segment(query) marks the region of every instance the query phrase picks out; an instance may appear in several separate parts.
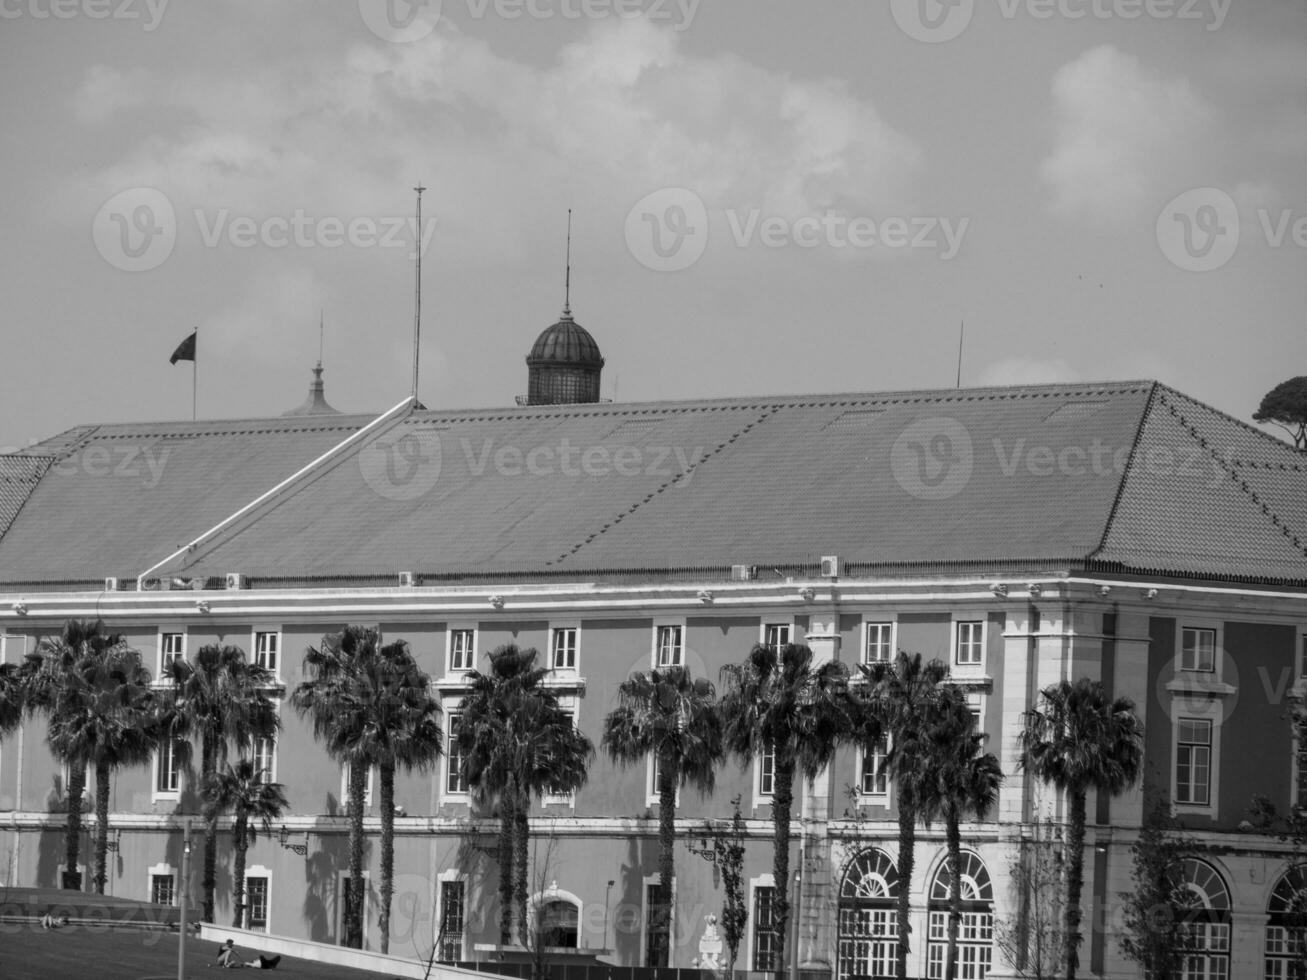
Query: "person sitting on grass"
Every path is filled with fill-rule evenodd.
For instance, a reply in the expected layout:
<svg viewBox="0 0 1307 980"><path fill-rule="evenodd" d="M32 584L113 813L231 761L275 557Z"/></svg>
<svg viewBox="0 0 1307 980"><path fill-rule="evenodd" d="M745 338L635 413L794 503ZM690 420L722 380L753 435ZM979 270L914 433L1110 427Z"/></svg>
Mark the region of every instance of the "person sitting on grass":
<svg viewBox="0 0 1307 980"><path fill-rule="evenodd" d="M69 920L67 916L62 916L56 919L53 915L51 911L47 910L40 920L41 927L45 930L56 929L69 924Z"/></svg>
<svg viewBox="0 0 1307 980"><path fill-rule="evenodd" d="M270 957L259 955L257 959L242 961L235 951L233 939L228 938L219 950L218 965L223 968L237 968L274 969L280 961L280 955Z"/></svg>

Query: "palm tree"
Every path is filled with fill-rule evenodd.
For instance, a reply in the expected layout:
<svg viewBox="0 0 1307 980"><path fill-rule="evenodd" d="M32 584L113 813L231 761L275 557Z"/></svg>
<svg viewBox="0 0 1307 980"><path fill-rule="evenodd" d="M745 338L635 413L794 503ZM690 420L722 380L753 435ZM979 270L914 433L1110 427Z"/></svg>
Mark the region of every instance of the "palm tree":
<svg viewBox="0 0 1307 980"><path fill-rule="evenodd" d="M73 715L87 710L92 692L79 683L80 675L73 674L74 666L83 657L101 655L105 649L123 642L120 636L107 634L102 621L67 620L59 636L42 638L24 666L27 682L27 707L29 711L41 711L51 720L57 715ZM65 755L51 743L52 753L68 766L68 781L64 788L67 798L67 811L65 835L65 887L72 881L72 888L80 888L79 862L83 796L85 791L87 760L83 755Z"/></svg>
<svg viewBox="0 0 1307 980"><path fill-rule="evenodd" d="M19 726L22 720L27 701L27 679L20 665L16 664L0 664L0 740Z"/></svg>
<svg viewBox="0 0 1307 980"><path fill-rule="evenodd" d="M543 684L550 671L535 665L538 651L509 644L489 653L489 672L472 671L468 677L470 688L461 706L456 734L463 757L462 774L482 805L497 807L500 822L499 841L500 878L499 883L501 944L511 943L515 917L522 946L529 943L529 928L526 913L528 878L529 812L531 796L572 792L584 783L594 750L591 741L578 730L570 714L560 707L557 696Z"/></svg>
<svg viewBox="0 0 1307 980"><path fill-rule="evenodd" d="M348 801L350 852L348 885L345 889L343 916L344 946L362 948L364 813L367 773L373 761L369 755L368 718L362 679L362 664L376 658L381 635L377 629L351 625L340 633L324 635L320 648L308 648L303 663L308 679L300 683L292 694L292 702L300 716L311 716L315 737L323 741L329 754L346 766L348 777Z"/></svg>
<svg viewBox="0 0 1307 980"><path fill-rule="evenodd" d="M63 692L52 695L48 742L56 756L94 766L96 777L96 822L94 886L97 894L103 894L107 880L108 823L111 774L117 769L148 763L159 739L165 705L152 688L150 671L141 663L140 653L123 643L91 650L73 662L62 683Z"/></svg>
<svg viewBox="0 0 1307 980"><path fill-rule="evenodd" d="M755 757L771 752L773 759L774 883L775 967L782 972L789 911L789 851L794 774L799 771L811 780L829 763L838 745L854 738L854 717L848 695L848 669L837 660L814 666L812 650L804 645L787 644L781 648L760 644L754 646L743 663L721 668L725 691L719 707L724 724L724 743L747 767Z"/></svg>
<svg viewBox="0 0 1307 980"><path fill-rule="evenodd" d="M251 748L256 738L273 738L280 726L277 710L267 692L275 683L274 674L261 666L247 661L244 651L234 646L205 645L196 654L194 660L174 660L164 666L164 679L172 683L175 732L178 737L199 736L201 760L198 783L202 789L226 759L229 741L235 741L242 752ZM206 922L214 922L217 852L217 816L206 820L204 841L202 919Z"/></svg>
<svg viewBox="0 0 1307 980"><path fill-rule="evenodd" d="M1111 698L1100 682L1084 677L1074 682L1064 680L1041 691L1040 706L1026 712L1020 739L1020 767L1067 794L1069 818L1065 913L1067 945L1066 980L1075 980L1081 936L1080 929L1087 791L1118 795L1138 781L1142 759L1142 725L1129 698Z"/></svg>
<svg viewBox="0 0 1307 980"><path fill-rule="evenodd" d="M991 753L980 754L986 736L975 730L975 718L961 691L947 686L942 692L937 712L928 731L928 756L931 761L932 779L924 786L923 815L927 823L937 815L945 821L950 890L949 900L950 908L944 980L955 980L956 954L961 916L961 853L960 822L970 815L982 821L997 801L999 787L1004 777L998 759Z"/></svg>
<svg viewBox="0 0 1307 980"><path fill-rule="evenodd" d="M429 677L418 666L403 640L379 647L376 656L362 663L362 689L372 716L372 723L367 726L368 755L378 767L379 779L381 829L380 854L380 953L388 953L394 866L394 784L396 768L425 771L437 761L443 750L443 732L440 725L440 705L432 690Z"/></svg>
<svg viewBox="0 0 1307 980"><path fill-rule="evenodd" d="M902 980L907 976L907 960L910 949L910 888L915 860L916 825L930 792L934 762L931 757L929 735L930 721L940 697L941 686L948 673L947 666L939 659L923 662L921 655L900 652L895 660L859 665L869 685L860 689L862 696L861 712L864 724L867 717L879 719L889 743L884 765L895 783L899 849L898 872L902 886L897 897L897 976Z"/></svg>
<svg viewBox="0 0 1307 980"><path fill-rule="evenodd" d="M280 817L289 804L284 794L282 784L265 780L266 770L258 769L248 758L240 758L235 766L225 764L207 777L203 785L204 815L211 826L215 826L219 817L228 811L233 814L232 836L234 849L232 902L234 927L241 928L245 907L245 874L247 850L257 834L257 825L261 825L265 832L270 832L272 821Z"/></svg>
<svg viewBox="0 0 1307 980"><path fill-rule="evenodd" d="M659 799L660 881L664 896L670 898L674 872L675 815L678 787L689 782L706 795L714 789L715 767L723 752L722 727L712 684L704 678L693 679L687 667L673 666L662 671L636 672L619 686L619 706L606 717L602 742L613 761L626 765L641 764L654 757Z"/></svg>

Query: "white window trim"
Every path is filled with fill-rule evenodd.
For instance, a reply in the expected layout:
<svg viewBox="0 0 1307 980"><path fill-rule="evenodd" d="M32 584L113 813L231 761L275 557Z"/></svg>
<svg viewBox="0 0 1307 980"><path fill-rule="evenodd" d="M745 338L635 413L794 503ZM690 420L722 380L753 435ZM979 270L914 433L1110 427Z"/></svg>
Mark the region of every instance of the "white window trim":
<svg viewBox="0 0 1307 980"><path fill-rule="evenodd" d="M248 661L253 664L258 664L258 651L257 644L258 634L269 633L275 634L277 647L276 656L277 660L274 672L274 682L278 685L283 684L283 668L285 660L285 648L283 631L280 624L257 625L257 624L251 629Z"/></svg>
<svg viewBox="0 0 1307 980"><path fill-rule="evenodd" d="M451 718L462 713L463 700L446 697L442 703L443 711L442 722L445 732L445 740L444 747L446 751L442 752L439 764L439 799L442 804L448 802L467 804L470 802L470 786L465 792L453 792L448 790L449 764L449 749L452 732Z"/></svg>
<svg viewBox="0 0 1307 980"><path fill-rule="evenodd" d="M179 765L178 772L177 789L172 791L159 791L159 782L162 745L156 747L152 754L151 775L151 803L168 802L178 802L184 789L185 777L184 768ZM173 741L184 741L179 738Z"/></svg>
<svg viewBox="0 0 1307 980"><path fill-rule="evenodd" d="M271 783L279 782L277 778L279 747L279 740L275 734L267 737L271 744L270 762L266 782ZM250 747L251 761L257 767L257 755L255 751L258 742L262 736L253 739Z"/></svg>
<svg viewBox="0 0 1307 980"><path fill-rule="evenodd" d="M1304 664L1304 658L1307 658L1307 623L1299 623L1294 625L1295 633L1295 646L1294 665L1296 685L1300 685L1307 677L1307 664Z"/></svg>
<svg viewBox="0 0 1307 980"><path fill-rule="evenodd" d="M1180 619L1176 619L1174 659L1172 665L1173 676L1178 682L1181 678L1197 676L1213 678L1219 683L1223 682L1224 623L1216 620ZM1182 668L1183 656L1183 637L1185 629L1204 630L1212 631L1214 635L1213 671L1190 670Z"/></svg>
<svg viewBox="0 0 1307 980"><path fill-rule="evenodd" d="M539 891L530 896L529 901L531 922L535 924L540 923L539 915L543 904L548 903L560 902L572 905L577 909L577 950L585 949L585 929L584 902L572 892L552 886L544 891Z"/></svg>
<svg viewBox="0 0 1307 980"><path fill-rule="evenodd" d="M775 879L773 873L767 873L748 879L747 904L748 917L747 921L743 957L744 969L751 971L754 960L755 944L754 939L755 935L756 895L758 889L764 887L775 888Z"/></svg>
<svg viewBox="0 0 1307 980"><path fill-rule="evenodd" d="M68 792L70 777L70 764L65 760L57 760L60 764L60 772L61 788L64 800L68 800ZM91 783L94 776L93 766L86 769L86 777L84 781L83 796L83 813L86 804L94 799L94 795L91 791ZM154 776L152 771L152 780Z"/></svg>
<svg viewBox="0 0 1307 980"><path fill-rule="evenodd" d="M771 625L783 625L789 627L789 643L793 644L797 642L796 623L794 616L775 615L777 616L763 616L760 620L759 627L758 644L766 644L766 628Z"/></svg>
<svg viewBox="0 0 1307 980"><path fill-rule="evenodd" d="M570 695L561 695L558 699L560 708L571 715L573 721L573 725L579 729L580 725L580 698ZM575 792L564 794L551 794L547 792L543 798L543 805L548 806L567 806L574 809L576 796Z"/></svg>
<svg viewBox="0 0 1307 980"><path fill-rule="evenodd" d="M153 902L153 880L156 876L172 878L174 894L174 900L173 907L176 907L179 894L179 877L177 868L166 863L162 863L147 867L145 880L146 886L146 902Z"/></svg>
<svg viewBox="0 0 1307 980"><path fill-rule="evenodd" d="M365 809L373 806L373 793L375 785L376 765L368 766L367 778L365 786L364 803ZM349 794L349 764L341 763L341 792L342 808L347 810L350 801Z"/></svg>
<svg viewBox="0 0 1307 980"><path fill-rule="evenodd" d="M897 654L898 648L898 612L893 612L873 614L863 614L860 626L860 640L857 663L862 664L871 663L866 658L867 654L869 627L873 625L889 624L890 628L890 637L889 662L893 662Z"/></svg>
<svg viewBox="0 0 1307 980"><path fill-rule="evenodd" d="M1219 819L1220 781L1219 777L1220 763L1221 705L1217 704L1214 712L1207 717L1196 714L1176 715L1172 723L1171 733L1170 797L1174 812L1178 814L1194 814L1208 816L1214 820ZM1178 803L1177 788L1178 751L1179 743L1179 727L1182 720L1193 721L1209 721L1211 726L1211 742L1209 752L1209 767L1208 804Z"/></svg>
<svg viewBox="0 0 1307 980"><path fill-rule="evenodd" d="M658 885L662 882L659 874L643 875L641 895L641 921L639 956L643 966L647 967L648 963L643 963L648 946L648 891L650 885ZM677 879L674 874L671 885L670 905L668 926L669 938L669 947L668 968L675 967L676 953L676 905Z"/></svg>
<svg viewBox="0 0 1307 980"><path fill-rule="evenodd" d="M581 675L582 645L582 628L579 620L568 620L549 623L547 635L549 667L552 672L572 677ZM575 630L576 641L575 648L575 664L570 667L555 667L554 662L554 648L555 630L570 629Z"/></svg>
<svg viewBox="0 0 1307 980"><path fill-rule="evenodd" d="M451 622L446 624L445 657L445 678L455 680L460 679L471 670L476 669L480 637L478 624L470 622ZM466 668L455 669L452 662L453 650L453 639L454 633L460 631L470 631L472 635L472 641L471 652L472 662L470 667Z"/></svg>
<svg viewBox="0 0 1307 980"><path fill-rule="evenodd" d="M856 748L856 773L857 799L859 805L890 808L893 794L893 779L886 773L886 791L882 793L868 793L863 791L862 775L866 749L863 744L858 744ZM888 736L885 737L888 751Z"/></svg>
<svg viewBox="0 0 1307 980"><path fill-rule="evenodd" d="M164 677L164 635L181 635L181 650L178 659L186 660L189 654L189 632L187 627L166 629L160 628L157 634L156 643L156 670L154 676L156 682L162 682Z"/></svg>
<svg viewBox="0 0 1307 980"><path fill-rule="evenodd" d="M267 923L263 933L272 934L272 919L274 907L273 894L273 875L270 869L261 865L255 865L246 868L245 874L246 880L246 888L244 895L246 906L243 916L248 917L249 911L248 879L252 877L261 877L266 878L268 883L267 894Z"/></svg>
<svg viewBox="0 0 1307 980"><path fill-rule="evenodd" d="M763 793L761 789L761 768L763 753L759 752L754 755L752 767L752 784L754 807L769 806L773 804L774 799L775 765L773 752L773 793Z"/></svg>
<svg viewBox="0 0 1307 980"><path fill-rule="evenodd" d="M661 799L658 788L654 781L656 760L654 752L650 752L647 759L646 778L647 793L646 806L650 807L660 805ZM681 799L680 794L681 785L679 783L676 787L675 804L679 809Z"/></svg>
<svg viewBox="0 0 1307 980"><path fill-rule="evenodd" d="M665 667L674 665L660 665L658 661L658 632L661 627L680 627L681 632L680 665L685 666L687 661L688 633L686 622L686 617L661 617L653 620L651 631L650 663L653 669L661 669Z"/></svg>
<svg viewBox="0 0 1307 980"><path fill-rule="evenodd" d="M969 678L986 676L988 661L989 622L987 613L982 610L964 610L953 612L951 618L949 669L954 676ZM981 626L980 647L981 655L980 664L959 664L957 659L959 642L959 623L979 622Z"/></svg>
<svg viewBox="0 0 1307 980"><path fill-rule="evenodd" d="M343 927L344 905L344 880L349 879L349 869L339 869L337 873L335 928L335 945L342 945L344 941ZM362 930L362 947L365 952L368 948L368 933L370 905L370 871L364 870L362 875L363 879L363 903L361 920Z"/></svg>
<svg viewBox="0 0 1307 980"><path fill-rule="evenodd" d="M462 882L464 887L464 925L459 960L466 960L469 932L470 885L468 875L455 869L449 869L438 873L434 907L433 945L439 938L444 915L443 900L443 883L448 882Z"/></svg>

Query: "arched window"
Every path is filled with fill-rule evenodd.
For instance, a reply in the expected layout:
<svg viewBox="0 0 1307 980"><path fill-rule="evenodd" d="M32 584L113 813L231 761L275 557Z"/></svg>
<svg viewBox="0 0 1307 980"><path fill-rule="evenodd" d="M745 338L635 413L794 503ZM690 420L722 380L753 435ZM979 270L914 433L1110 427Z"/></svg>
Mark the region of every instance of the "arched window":
<svg viewBox="0 0 1307 980"><path fill-rule="evenodd" d="M841 882L838 904L838 979L845 980L854 977L888 977L894 975L897 956L897 926L895 918L895 905L900 885L896 866L886 853L876 848L867 848L856 855L847 867Z"/></svg>
<svg viewBox="0 0 1307 980"><path fill-rule="evenodd" d="M1229 980L1230 930L1230 899L1228 890L1217 870L1205 862L1188 858L1184 863L1184 878L1188 902L1185 918L1186 926L1193 940L1192 947L1184 956L1183 980Z"/></svg>
<svg viewBox="0 0 1307 980"><path fill-rule="evenodd" d="M577 906L568 900L554 899L545 902L540 906L539 915L544 947L577 948L579 939L579 915Z"/></svg>
<svg viewBox="0 0 1307 980"><path fill-rule="evenodd" d="M1302 964L1307 964L1307 865L1299 865L1289 869L1280 877L1272 891L1268 907L1269 917L1265 935L1265 980L1294 980L1303 975Z"/></svg>
<svg viewBox="0 0 1307 980"><path fill-rule="evenodd" d="M960 855L960 874L961 916L958 926L957 963L954 975L957 980L985 980L992 962L993 914L993 889L989 874L981 858L972 851L962 851ZM929 897L927 978L941 980L945 975L952 880L950 861L944 860L932 880Z"/></svg>

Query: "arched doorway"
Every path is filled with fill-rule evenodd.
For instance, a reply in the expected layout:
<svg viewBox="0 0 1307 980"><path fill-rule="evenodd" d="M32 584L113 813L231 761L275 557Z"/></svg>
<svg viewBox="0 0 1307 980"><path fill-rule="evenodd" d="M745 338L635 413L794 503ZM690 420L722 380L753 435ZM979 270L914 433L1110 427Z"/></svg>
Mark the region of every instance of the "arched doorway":
<svg viewBox="0 0 1307 980"><path fill-rule="evenodd" d="M1291 980L1301 975L1297 966L1307 960L1307 865L1299 865L1289 869L1280 877L1272 891L1267 910L1269 916L1265 934L1265 959L1264 980Z"/></svg>
<svg viewBox="0 0 1307 980"><path fill-rule="evenodd" d="M539 920L544 946L560 948L577 948L579 940L579 914L577 906L569 901L561 899L552 899L542 903L539 910Z"/></svg>
<svg viewBox="0 0 1307 980"><path fill-rule="evenodd" d="M992 963L993 916L993 888L987 868L978 854L963 850L960 855L961 916L958 934L956 980L985 980ZM941 980L945 976L952 877L949 861L945 860L934 875L929 892L927 977L931 980Z"/></svg>
<svg viewBox="0 0 1307 980"><path fill-rule="evenodd" d="M1229 892L1219 872L1211 865L1196 859L1187 859L1184 863L1184 879L1187 902L1185 921L1193 941L1192 948L1185 953L1182 975L1185 980L1229 980L1229 973L1231 917Z"/></svg>
<svg viewBox="0 0 1307 980"><path fill-rule="evenodd" d="M838 903L838 979L845 980L854 977L894 977L897 955L897 924L895 920L895 906L900 884L897 867L885 852L873 847L859 852L848 865L841 881Z"/></svg>

